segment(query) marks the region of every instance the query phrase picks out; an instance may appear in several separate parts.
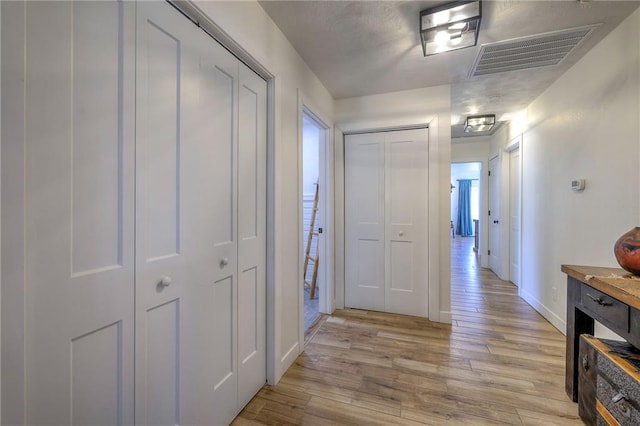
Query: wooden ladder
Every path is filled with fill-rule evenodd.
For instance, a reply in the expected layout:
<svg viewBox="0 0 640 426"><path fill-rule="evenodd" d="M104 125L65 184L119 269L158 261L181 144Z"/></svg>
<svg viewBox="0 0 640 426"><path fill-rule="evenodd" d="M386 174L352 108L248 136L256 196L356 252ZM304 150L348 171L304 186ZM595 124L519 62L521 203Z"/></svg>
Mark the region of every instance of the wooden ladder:
<svg viewBox="0 0 640 426"><path fill-rule="evenodd" d="M314 236L319 236L319 233L315 231L315 224L319 198L319 182L315 183L316 188L309 226L309 230L305 252L304 269L304 274L303 279L305 285L309 286L310 290L310 299L314 299L315 295L318 271L319 259L319 247L316 247L316 251L315 256L311 256L311 249ZM310 261L314 264L311 282L307 280L307 273L308 267Z"/></svg>

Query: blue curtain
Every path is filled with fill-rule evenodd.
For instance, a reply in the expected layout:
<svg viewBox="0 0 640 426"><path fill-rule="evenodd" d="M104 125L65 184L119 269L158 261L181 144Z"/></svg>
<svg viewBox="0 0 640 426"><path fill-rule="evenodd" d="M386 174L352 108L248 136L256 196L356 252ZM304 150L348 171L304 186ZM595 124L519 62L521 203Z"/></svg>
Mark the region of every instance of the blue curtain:
<svg viewBox="0 0 640 426"><path fill-rule="evenodd" d="M456 230L457 228L457 234L463 236L472 236L473 232L471 214L471 189L472 181L468 179L459 180L458 199L458 213Z"/></svg>

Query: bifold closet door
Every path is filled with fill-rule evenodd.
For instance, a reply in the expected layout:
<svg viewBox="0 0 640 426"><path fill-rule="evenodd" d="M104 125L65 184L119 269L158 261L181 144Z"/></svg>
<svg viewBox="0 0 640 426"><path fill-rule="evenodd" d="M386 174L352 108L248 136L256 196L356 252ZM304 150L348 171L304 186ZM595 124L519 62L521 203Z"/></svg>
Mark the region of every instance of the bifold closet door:
<svg viewBox="0 0 640 426"><path fill-rule="evenodd" d="M24 310L25 390L24 423L29 425L58 424L134 424L134 106L135 4L127 2L27 2L23 5L25 28L21 36L25 38L24 85L24 157L15 160L24 163L24 173L15 179L24 179L25 261Z"/></svg>
<svg viewBox="0 0 640 426"><path fill-rule="evenodd" d="M138 41L136 193L136 340L136 423L143 425L218 424L234 415L237 396L237 364L236 359L237 307L237 275L236 169L233 162L237 156L237 116L234 105L238 97L238 61L168 4L140 2L138 6Z"/></svg>
<svg viewBox="0 0 640 426"><path fill-rule="evenodd" d="M239 83L238 174L238 344L238 413L266 383L266 191L266 164L267 131L266 126L267 86L265 81L243 64L240 64Z"/></svg>
<svg viewBox="0 0 640 426"><path fill-rule="evenodd" d="M265 382L265 192L266 84L217 43L168 4L139 2L138 9L136 204L136 422L149 425L215 425L229 423L240 409L239 400L246 403Z"/></svg>
<svg viewBox="0 0 640 426"><path fill-rule="evenodd" d="M23 365L12 378L25 402L9 408L17 422L32 425L216 425L228 423L265 382L266 83L166 2L34 2L3 6L3 22L15 23L2 31L18 47L3 63L3 87L25 88L6 104L13 120L3 144L3 161L13 164L4 176L15 182L2 194L15 225L14 238L24 256L24 265L9 265L13 299L24 298L9 318L24 322L24 354L3 357L3 366Z"/></svg>
<svg viewBox="0 0 640 426"><path fill-rule="evenodd" d="M345 303L346 307L381 311L385 310L385 162L385 146L384 133L368 133L345 136L345 276Z"/></svg>
<svg viewBox="0 0 640 426"><path fill-rule="evenodd" d="M428 313L428 216L428 146L426 129L410 130L349 135L345 139L345 206L346 286L345 303L347 307L366 309L427 317Z"/></svg>

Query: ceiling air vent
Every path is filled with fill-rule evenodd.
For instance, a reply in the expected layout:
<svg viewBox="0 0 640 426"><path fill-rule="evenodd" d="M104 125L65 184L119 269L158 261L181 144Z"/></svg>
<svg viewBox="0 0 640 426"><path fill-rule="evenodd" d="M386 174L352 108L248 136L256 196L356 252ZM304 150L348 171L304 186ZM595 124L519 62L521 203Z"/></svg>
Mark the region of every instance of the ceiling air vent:
<svg viewBox="0 0 640 426"><path fill-rule="evenodd" d="M594 31L600 24L587 26L504 41L482 45L469 76L473 77L509 71L521 70L554 65L558 65Z"/></svg>

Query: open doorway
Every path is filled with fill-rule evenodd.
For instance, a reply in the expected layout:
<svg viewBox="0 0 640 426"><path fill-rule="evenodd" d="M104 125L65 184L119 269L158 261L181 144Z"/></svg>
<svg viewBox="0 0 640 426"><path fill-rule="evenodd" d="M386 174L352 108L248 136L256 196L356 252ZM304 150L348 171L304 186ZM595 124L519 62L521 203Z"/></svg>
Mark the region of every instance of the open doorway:
<svg viewBox="0 0 640 426"><path fill-rule="evenodd" d="M320 307L321 293L324 293L324 275L321 267L325 260L321 244L323 233L324 192L322 170L322 155L321 150L325 130L305 108L302 121L303 126L302 139L302 192L303 226L303 270L304 328L305 332L316 323L320 316Z"/></svg>
<svg viewBox="0 0 640 426"><path fill-rule="evenodd" d="M300 302L301 338L305 341L313 335L321 323L322 314L330 314L333 310L333 289L332 272L333 264L330 256L332 244L332 190L331 167L327 159L334 157L331 145L330 125L301 102L300 106L301 116L301 130L300 135L302 148L299 160L301 165L299 179L301 201L299 205L301 241L300 248L300 274L302 289Z"/></svg>
<svg viewBox="0 0 640 426"><path fill-rule="evenodd" d="M480 182L482 166L481 162L451 163L451 219L452 257L451 262L452 272L459 268L478 268L478 262L480 217Z"/></svg>
<svg viewBox="0 0 640 426"><path fill-rule="evenodd" d="M298 159L298 251L299 255L298 272L299 281L298 294L298 326L300 342L308 342L322 324L322 320L332 313L334 304L333 263L333 163L334 153L331 134L332 123L317 113L317 109L307 104L305 96L298 91L298 138L299 142ZM312 213L315 215L312 228ZM307 247L310 254L307 258ZM300 351L305 349L301 344Z"/></svg>

